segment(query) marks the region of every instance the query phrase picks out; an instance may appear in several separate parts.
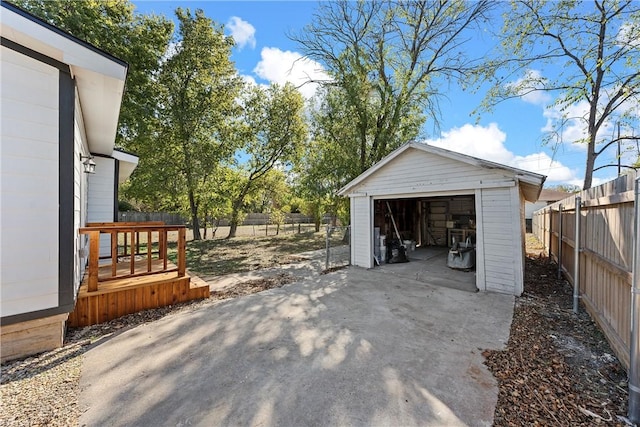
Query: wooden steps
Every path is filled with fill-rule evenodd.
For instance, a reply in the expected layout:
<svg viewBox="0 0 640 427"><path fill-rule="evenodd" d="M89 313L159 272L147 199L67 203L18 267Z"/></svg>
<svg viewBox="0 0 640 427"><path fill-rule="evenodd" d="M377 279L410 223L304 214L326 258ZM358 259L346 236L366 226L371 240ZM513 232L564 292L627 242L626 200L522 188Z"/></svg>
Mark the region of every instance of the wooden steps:
<svg viewBox="0 0 640 427"><path fill-rule="evenodd" d="M97 291L89 292L86 277L80 288L74 311L69 315L68 324L73 327L81 327L105 322L127 314L193 300L206 298L210 296L209 285L199 277L186 275L181 277L174 271L100 282L99 286Z"/></svg>

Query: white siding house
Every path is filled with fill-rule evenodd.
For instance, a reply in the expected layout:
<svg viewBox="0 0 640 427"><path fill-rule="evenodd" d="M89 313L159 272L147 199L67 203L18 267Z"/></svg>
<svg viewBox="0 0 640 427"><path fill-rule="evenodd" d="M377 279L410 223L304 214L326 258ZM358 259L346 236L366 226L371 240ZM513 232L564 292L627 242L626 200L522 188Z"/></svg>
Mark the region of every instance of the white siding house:
<svg viewBox="0 0 640 427"><path fill-rule="evenodd" d="M476 246L476 285L479 290L520 295L523 289L524 251L524 200L535 201L545 180L543 176L420 143L413 142L403 145L341 189L339 194L351 198L351 258L354 265L369 268L375 267L372 245L374 227L383 227L385 206L381 202L393 201L402 213L396 221L403 234L411 236L421 246L435 245L450 246L453 236L463 240L469 236L474 239Z"/></svg>
<svg viewBox="0 0 640 427"><path fill-rule="evenodd" d="M1 189L0 232L0 290L2 361L62 345L65 320L73 308L86 263L86 238L77 232L89 219L92 205L111 212L110 221L114 221L114 204L117 199L117 181L127 177L118 175L118 154L113 154L119 111L127 70L126 63L40 20L11 4L0 3L1 65L0 185ZM112 167L96 166L96 183L89 182L84 163L88 156L103 159ZM138 163L134 155L124 161ZM132 165L120 169L131 172ZM111 189L104 193L104 185Z"/></svg>

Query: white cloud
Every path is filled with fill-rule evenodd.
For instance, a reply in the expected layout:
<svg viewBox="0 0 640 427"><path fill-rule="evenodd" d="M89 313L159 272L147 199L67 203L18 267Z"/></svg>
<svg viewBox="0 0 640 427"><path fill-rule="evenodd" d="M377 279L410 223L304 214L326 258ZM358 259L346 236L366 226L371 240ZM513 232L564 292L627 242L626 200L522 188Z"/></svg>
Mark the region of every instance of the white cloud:
<svg viewBox="0 0 640 427"><path fill-rule="evenodd" d="M244 81L246 83L252 86L256 86L257 84L257 83L254 77L247 75L240 75L240 79L241 77Z"/></svg>
<svg viewBox="0 0 640 427"><path fill-rule="evenodd" d="M599 178L594 176L592 178L592 183L591 187L593 188L599 186L603 184L611 181L617 178L616 174L611 176L603 178ZM568 184L575 185L581 188L583 187L584 182L583 178L576 178L567 182Z"/></svg>
<svg viewBox="0 0 640 427"><path fill-rule="evenodd" d="M320 64L304 57L299 52L283 51L277 48L266 47L261 50L261 59L253 71L258 77L281 85L289 82L298 87L305 98L311 98L314 94L318 86L318 83L310 83L310 79L316 81L329 79L328 75Z"/></svg>
<svg viewBox="0 0 640 427"><path fill-rule="evenodd" d="M233 16L229 20L226 26L230 31L239 49L243 49L247 45L254 49L256 46L255 32L256 32L255 28L248 22L243 20L239 17Z"/></svg>
<svg viewBox="0 0 640 427"><path fill-rule="evenodd" d="M541 131L554 134L552 141L558 144L562 144L581 151L585 151L587 147L586 141L588 136L588 119L590 107L589 103L585 99L578 102L563 109L559 106L555 106L545 109L543 115L547 121ZM613 135L614 125L611 120L607 119L603 123L599 129L597 136L597 141L602 142L610 141Z"/></svg>
<svg viewBox="0 0 640 427"><path fill-rule="evenodd" d="M478 125L466 124L459 128L454 128L447 132L443 132L441 138L425 140L427 144L447 149L480 158L548 176L547 183L564 183L571 182L577 179L575 171L563 165L558 161L554 160L547 154L543 152L534 153L524 156L519 156L508 150L504 145L506 138L506 134L500 130L496 123L492 123L485 127Z"/></svg>
<svg viewBox="0 0 640 427"><path fill-rule="evenodd" d="M485 127L477 125L466 124L459 128L454 128L446 132L442 132L442 138L427 140L428 144L480 158L506 164L513 158L513 154L505 148L506 134L500 130L496 123L492 123Z"/></svg>
<svg viewBox="0 0 640 427"><path fill-rule="evenodd" d="M564 183L576 179L576 173L566 166L562 165L559 161L554 160L546 153L540 152L524 156L515 156L510 165L522 169L541 174L546 175L548 182L557 182Z"/></svg>
<svg viewBox="0 0 640 427"><path fill-rule="evenodd" d="M520 97L524 101L530 104L544 106L548 105L551 100L549 93L541 90L536 90L544 86L545 78L540 71L531 69L526 71L524 76L517 80L506 85L510 89L514 90Z"/></svg>
<svg viewBox="0 0 640 427"><path fill-rule="evenodd" d="M620 28L616 38L619 44L624 45L628 45L628 49L629 48L635 49L640 48L640 27L637 23L631 22L625 22Z"/></svg>

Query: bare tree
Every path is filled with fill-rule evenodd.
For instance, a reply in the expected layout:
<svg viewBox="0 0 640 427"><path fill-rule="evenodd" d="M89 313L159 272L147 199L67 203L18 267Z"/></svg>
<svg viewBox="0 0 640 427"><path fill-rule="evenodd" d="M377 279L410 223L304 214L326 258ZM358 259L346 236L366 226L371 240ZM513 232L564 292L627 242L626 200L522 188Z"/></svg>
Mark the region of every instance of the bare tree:
<svg viewBox="0 0 640 427"><path fill-rule="evenodd" d="M584 184L585 189L590 188L596 160L608 147L621 141L638 140L629 133L639 119L640 85L640 2L629 0L618 1L596 0L590 2L525 0L512 2L505 16L502 33L498 35L501 41L501 48L496 56L483 70L483 77L494 82L482 107L489 110L498 103L508 99L538 92L546 92L557 96L550 105L557 114L552 131L547 136L547 141L556 144L563 142L587 143ZM577 123L584 131L579 138L565 142L564 131L568 125ZM625 132L618 137L609 137L613 132L605 134L604 130L612 130L614 122L622 123Z"/></svg>
<svg viewBox="0 0 640 427"><path fill-rule="evenodd" d="M361 173L404 142L417 136L426 118L432 119L437 127L439 112L438 102L446 93L447 82L467 75L472 69L473 62L465 55L464 43L472 36L473 25L484 19L492 4L484 0L469 2L458 0L426 0L422 1L342 1L322 3L310 24L299 33L290 35L301 47L306 56L322 64L327 70L332 79L320 82L339 99L340 117L349 117L342 125L353 130L348 132L336 132L333 128L324 133L331 138L333 144L348 145L346 152L352 153L353 173ZM324 113L330 123L335 127L330 104Z"/></svg>

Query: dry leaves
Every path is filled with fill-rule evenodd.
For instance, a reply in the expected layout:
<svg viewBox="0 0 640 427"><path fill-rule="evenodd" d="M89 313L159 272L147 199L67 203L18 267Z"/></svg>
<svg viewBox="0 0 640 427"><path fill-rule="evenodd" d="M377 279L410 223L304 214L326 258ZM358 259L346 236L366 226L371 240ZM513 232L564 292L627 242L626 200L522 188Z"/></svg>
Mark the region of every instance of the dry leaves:
<svg viewBox="0 0 640 427"><path fill-rule="evenodd" d="M531 425L617 425L624 426L627 408L627 394L626 373L616 358L603 335L582 308L578 316L572 313L572 289L565 280L557 279L556 266L543 257L528 257L525 278L525 293L517 300L508 345L504 351L485 351L486 364L499 381L499 395L494 424L498 426Z"/></svg>

